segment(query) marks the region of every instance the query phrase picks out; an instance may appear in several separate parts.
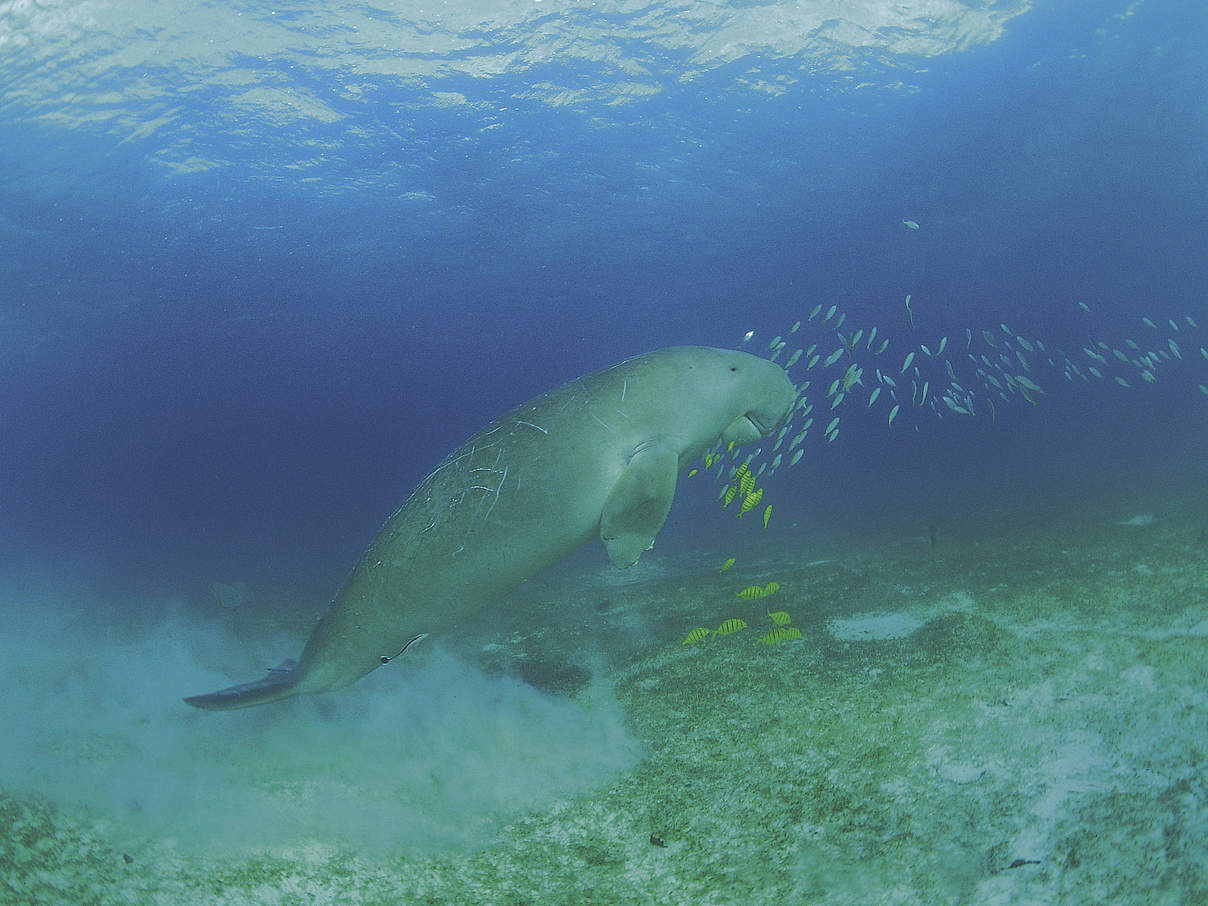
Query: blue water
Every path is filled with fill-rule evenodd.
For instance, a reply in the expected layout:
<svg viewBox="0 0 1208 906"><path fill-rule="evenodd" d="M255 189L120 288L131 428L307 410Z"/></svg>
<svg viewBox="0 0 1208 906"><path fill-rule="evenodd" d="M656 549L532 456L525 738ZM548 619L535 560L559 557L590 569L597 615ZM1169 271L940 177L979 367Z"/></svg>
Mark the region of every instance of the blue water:
<svg viewBox="0 0 1208 906"><path fill-rule="evenodd" d="M893 339L891 373L911 345L1007 325L1074 359L1092 334L1114 345L1141 333L1140 317L1208 320L1208 119L1208 18L1198 5L1173 0L1019 3L987 9L950 3L934 19L905 18L867 4L823 36L782 5L717 7L516 5L433 14L339 3L293 13L257 3L203 10L126 3L120 12L81 2L0 13L0 414L0 565L10 577L73 576L131 598L170 594L203 601L216 577L271 579L314 601L327 598L383 519L444 453L504 410L563 381L650 349L688 342L732 347L752 328L755 352L820 302ZM1126 487L1203 477L1208 367L1187 332L1184 361L1130 390L1048 374L1040 403L1004 402L996 419L947 417L885 426L885 408L852 407L833 445L816 428L802 463L771 478L780 527L794 522L817 535L885 518L890 530L1077 485ZM681 488L664 543L692 548L722 529L711 489ZM901 300L910 293L916 322L911 332Z"/></svg>

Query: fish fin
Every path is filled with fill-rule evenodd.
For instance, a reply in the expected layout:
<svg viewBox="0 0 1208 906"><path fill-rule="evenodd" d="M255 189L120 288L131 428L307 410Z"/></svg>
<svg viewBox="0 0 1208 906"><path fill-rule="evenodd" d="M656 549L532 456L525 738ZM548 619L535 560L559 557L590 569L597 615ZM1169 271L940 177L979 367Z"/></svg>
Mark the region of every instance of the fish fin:
<svg viewBox="0 0 1208 906"><path fill-rule="evenodd" d="M267 676L259 680L226 688L215 692L183 698L185 703L202 710L232 710L263 704L293 695L301 673L297 663L292 659L287 659L275 667L269 668Z"/></svg>
<svg viewBox="0 0 1208 906"><path fill-rule="evenodd" d="M637 562L643 552L651 547L669 512L675 491L679 457L670 446L658 439L642 444L632 456L605 501L600 521L600 535L613 564L619 568L626 568Z"/></svg>

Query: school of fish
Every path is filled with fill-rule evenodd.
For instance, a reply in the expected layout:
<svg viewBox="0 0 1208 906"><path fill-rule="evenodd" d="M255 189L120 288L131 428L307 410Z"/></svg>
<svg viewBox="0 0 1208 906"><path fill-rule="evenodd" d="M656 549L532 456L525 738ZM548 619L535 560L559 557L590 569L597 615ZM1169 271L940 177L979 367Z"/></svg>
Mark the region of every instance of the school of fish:
<svg viewBox="0 0 1208 906"><path fill-rule="evenodd" d="M765 614L774 626L771 630L755 640L757 644L774 644L784 641L803 639L801 631L791 625L791 615L784 610L774 612L765 610ZM734 635L746 629L749 623L741 617L731 617L726 619L714 630L703 626L692 629L682 640L680 646L694 645L713 637ZM752 584L736 592L735 597L748 601L760 599L773 595L780 589L780 584L774 580L762 585ZM735 558L728 558L723 569L727 569L732 566Z"/></svg>
<svg viewBox="0 0 1208 906"><path fill-rule="evenodd" d="M892 343L884 326L844 327L848 316L835 305L815 304L806 317L769 341L765 353L772 362L780 362L797 385L798 397L790 417L777 433L752 451L720 443L704 454L703 466L688 475L703 471L719 482L721 506L728 507L737 499L740 518L763 504L763 528L769 525L773 505L764 503L765 488L759 485L780 470L800 463L817 419L827 424L820 432L824 443L833 443L839 436L842 407L861 401L862 410L883 409L886 427L919 432L926 419L987 418L997 422L999 407L1020 403L1035 406L1057 386L1098 383L1130 392L1160 381L1167 372L1186 364L1184 350L1208 361L1208 338L1198 337L1199 324L1191 315L1161 319L1140 316L1131 334L1114 339L1093 324L1093 309L1086 301L1076 301L1078 316L1087 319L1085 339L1072 353L1011 329L1005 322L988 329L965 328L957 332L924 337L916 325L913 294L906 294L903 304L907 337L899 354L888 353ZM767 614L776 627L757 641L767 644L802 638L783 611ZM691 632L682 645L741 631L748 623L732 617L713 630L701 627ZM774 581L766 586L751 585L736 593L737 598L755 601L779 589ZM737 346L745 348L755 339L755 331L748 331ZM809 394L813 387L826 388L820 399ZM812 333L808 345L801 334L805 325ZM1198 383L1198 390L1208 398L1208 383ZM911 231L920 228L914 221L901 222ZM719 571L733 567L734 558L729 558Z"/></svg>
<svg viewBox="0 0 1208 906"><path fill-rule="evenodd" d="M1112 341L1091 323L1092 307L1082 300L1076 303L1079 316L1088 318L1085 341L1072 353L1011 329L1005 322L992 329L969 329L925 337L916 326L912 293L903 298L907 340L899 354L890 353L891 341L884 326L844 327L848 318L836 305L817 305L783 335L774 336L766 345L766 355L774 362L781 361L798 388L798 400L787 423L753 451L719 444L705 454L703 469L721 483L719 495L724 507L739 499L739 516L763 504L765 529L770 519L771 504L764 501L762 483L777 471L800 463L818 418L823 443L833 443L839 436L843 407L860 402L860 409L884 411L886 427L919 431L926 419L982 417L997 421L999 407L1017 402L1036 406L1055 385L1099 382L1125 390L1159 382L1165 372L1185 363L1185 348L1208 360L1208 338L1197 338L1199 325L1191 315L1160 320L1141 316L1136 333ZM753 343L755 331L746 332L738 347ZM1199 384L1200 391L1208 398L1208 384Z"/></svg>

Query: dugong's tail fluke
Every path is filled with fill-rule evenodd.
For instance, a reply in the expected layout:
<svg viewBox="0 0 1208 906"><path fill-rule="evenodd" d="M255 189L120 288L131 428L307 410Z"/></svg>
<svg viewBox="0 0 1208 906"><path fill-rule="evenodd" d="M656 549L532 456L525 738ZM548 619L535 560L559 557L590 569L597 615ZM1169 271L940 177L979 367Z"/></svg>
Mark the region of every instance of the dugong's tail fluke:
<svg viewBox="0 0 1208 906"><path fill-rule="evenodd" d="M301 673L295 660L287 659L276 667L270 668L266 677L254 682L233 686L212 693L184 698L184 702L198 708L208 710L231 710L260 705L297 694L295 688Z"/></svg>

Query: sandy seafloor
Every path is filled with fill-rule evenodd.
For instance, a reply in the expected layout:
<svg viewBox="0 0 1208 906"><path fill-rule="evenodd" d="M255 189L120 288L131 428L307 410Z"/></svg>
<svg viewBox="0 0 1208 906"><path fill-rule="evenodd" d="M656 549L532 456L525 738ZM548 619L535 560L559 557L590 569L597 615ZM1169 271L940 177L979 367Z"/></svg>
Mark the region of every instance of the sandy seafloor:
<svg viewBox="0 0 1208 906"><path fill-rule="evenodd" d="M489 805L504 816L480 839L429 848L378 840L376 849L322 836L258 846L246 839L222 853L143 829L128 815L48 801L29 791L0 797L0 898L4 903L125 904L653 903L1108 903L1183 904L1208 899L1208 521L1201 486L1176 493L1027 506L988 519L975 511L940 528L933 547L926 529L819 543L807 532L753 533L749 549L673 556L653 551L629 574L616 574L587 556L530 582L524 596L533 609L496 613L452 647L484 669L520 676L554 696L577 698L588 724L603 679L640 754L587 788L525 810L523 804ZM804 639L771 646L755 644L769 609L788 611ZM685 632L734 616L749 621L743 632L683 648ZM96 761L156 759L142 742L89 748ZM775 579L782 587L772 599L748 602L733 597L738 588ZM306 783L266 784L266 797L298 798ZM739 558L731 571L715 571L726 552ZM264 760L254 748L229 757Z"/></svg>

